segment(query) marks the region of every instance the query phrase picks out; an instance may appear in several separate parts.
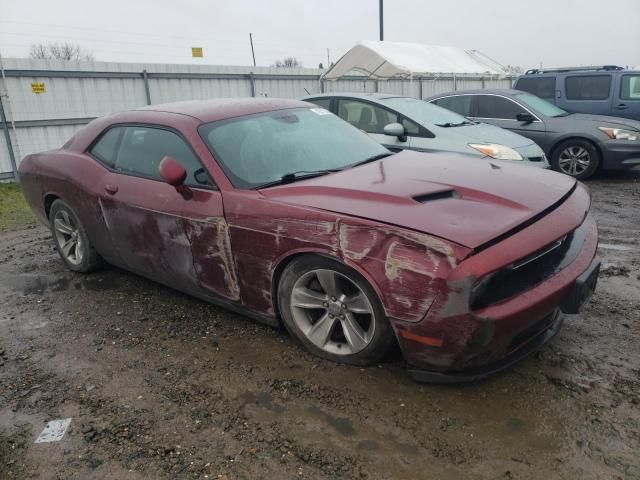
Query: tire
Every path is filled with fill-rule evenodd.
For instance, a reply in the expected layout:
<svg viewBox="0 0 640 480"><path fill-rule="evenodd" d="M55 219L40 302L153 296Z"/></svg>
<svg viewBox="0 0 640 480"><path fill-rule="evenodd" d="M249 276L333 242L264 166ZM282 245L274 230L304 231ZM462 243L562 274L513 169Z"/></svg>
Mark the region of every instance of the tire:
<svg viewBox="0 0 640 480"><path fill-rule="evenodd" d="M569 139L557 145L552 156L551 163L554 170L568 175L580 180L586 179L594 174L598 169L600 162L600 155L595 146L588 141L579 139Z"/></svg>
<svg viewBox="0 0 640 480"><path fill-rule="evenodd" d="M340 262L315 255L305 255L294 260L285 268L278 286L278 296L281 315L284 324L289 333L300 342L312 353L322 358L342 363L364 366L378 362L388 351L395 339L394 335L377 294L367 281L358 273Z"/></svg>
<svg viewBox="0 0 640 480"><path fill-rule="evenodd" d="M75 213L67 203L60 199L56 199L50 207L49 219L50 229L52 233L57 250L62 260L70 270L77 272L87 273L94 270L102 264L102 260L89 240L85 230Z"/></svg>

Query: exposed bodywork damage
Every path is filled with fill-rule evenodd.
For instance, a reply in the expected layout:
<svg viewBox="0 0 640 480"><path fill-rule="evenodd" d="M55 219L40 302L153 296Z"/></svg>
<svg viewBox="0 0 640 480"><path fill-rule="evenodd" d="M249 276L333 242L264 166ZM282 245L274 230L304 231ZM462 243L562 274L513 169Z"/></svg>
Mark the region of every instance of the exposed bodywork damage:
<svg viewBox="0 0 640 480"><path fill-rule="evenodd" d="M198 281L202 287L229 300L240 300L240 287L232 250L228 225L223 217L208 217L201 219L185 218L184 228L187 235L190 239L193 261Z"/></svg>
<svg viewBox="0 0 640 480"><path fill-rule="evenodd" d="M341 257L347 264L356 265L375 279L387 314L392 317L412 322L420 321L428 310L452 268L456 265L455 253L452 247L443 241L431 236L378 224L355 224L352 219L340 219L339 224L339 246Z"/></svg>
<svg viewBox="0 0 640 480"><path fill-rule="evenodd" d="M279 265L293 255L304 253L317 253L338 258L364 275L379 294L387 315L414 323L423 318L440 289L445 286L445 279L456 264L456 252L448 243L434 237L369 221L340 216L326 212L301 210L299 218L285 217L271 218L258 213L236 217L230 222L231 242L238 267L243 304L264 314L274 314L276 307L274 274ZM296 207L289 207L289 212Z"/></svg>

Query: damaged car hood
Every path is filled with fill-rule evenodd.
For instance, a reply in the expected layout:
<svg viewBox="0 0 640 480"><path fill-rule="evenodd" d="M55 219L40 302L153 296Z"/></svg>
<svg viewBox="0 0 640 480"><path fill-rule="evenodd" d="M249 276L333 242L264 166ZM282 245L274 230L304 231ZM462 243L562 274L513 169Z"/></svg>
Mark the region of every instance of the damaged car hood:
<svg viewBox="0 0 640 480"><path fill-rule="evenodd" d="M574 179L554 172L496 161L482 160L448 154L427 154L409 151L404 151L381 160L328 175L281 186L263 189L261 193L271 200L320 209L403 227L447 239L469 248L475 248L500 236L541 214L563 200L577 186Z"/></svg>

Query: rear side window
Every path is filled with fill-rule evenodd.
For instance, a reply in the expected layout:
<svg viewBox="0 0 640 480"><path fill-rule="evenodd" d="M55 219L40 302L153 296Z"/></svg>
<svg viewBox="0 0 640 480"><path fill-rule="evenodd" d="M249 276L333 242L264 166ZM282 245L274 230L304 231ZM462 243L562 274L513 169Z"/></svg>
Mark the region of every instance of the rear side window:
<svg viewBox="0 0 640 480"><path fill-rule="evenodd" d="M433 103L448 110L452 111L461 115L467 117L471 115L470 109L472 96L468 95L460 95L454 96L441 98L433 101Z"/></svg>
<svg viewBox="0 0 640 480"><path fill-rule="evenodd" d="M530 93L545 99L551 99L555 98L555 93L556 77L524 77L519 79L515 87L516 89Z"/></svg>
<svg viewBox="0 0 640 480"><path fill-rule="evenodd" d="M620 95L621 99L630 100L640 100L640 75L622 75L622 82L621 93Z"/></svg>
<svg viewBox="0 0 640 480"><path fill-rule="evenodd" d="M118 145L124 128L122 127L110 128L106 133L104 133L98 141L92 148L90 151L92 155L111 168L115 168L115 163Z"/></svg>
<svg viewBox="0 0 640 480"><path fill-rule="evenodd" d="M328 110L330 110L330 106L331 100L330 98L317 98L319 99L315 99L307 100L307 101L319 106Z"/></svg>
<svg viewBox="0 0 640 480"><path fill-rule="evenodd" d="M608 99L611 85L611 75L592 75L590 76L575 76L567 77L565 81L565 92L567 100L604 100Z"/></svg>
<svg viewBox="0 0 640 480"><path fill-rule="evenodd" d="M478 112L477 117L483 118L515 120L518 113L526 112L521 106L509 99L503 97L491 95L477 95L477 108Z"/></svg>

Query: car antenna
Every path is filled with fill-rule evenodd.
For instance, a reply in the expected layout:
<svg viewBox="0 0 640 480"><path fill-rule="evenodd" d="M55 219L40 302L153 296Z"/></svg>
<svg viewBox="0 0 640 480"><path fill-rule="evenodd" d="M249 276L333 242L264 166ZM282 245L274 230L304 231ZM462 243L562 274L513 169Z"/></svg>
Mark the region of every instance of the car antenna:
<svg viewBox="0 0 640 480"><path fill-rule="evenodd" d="M307 89L303 87L303 88L308 95L310 95L310 93Z"/></svg>

